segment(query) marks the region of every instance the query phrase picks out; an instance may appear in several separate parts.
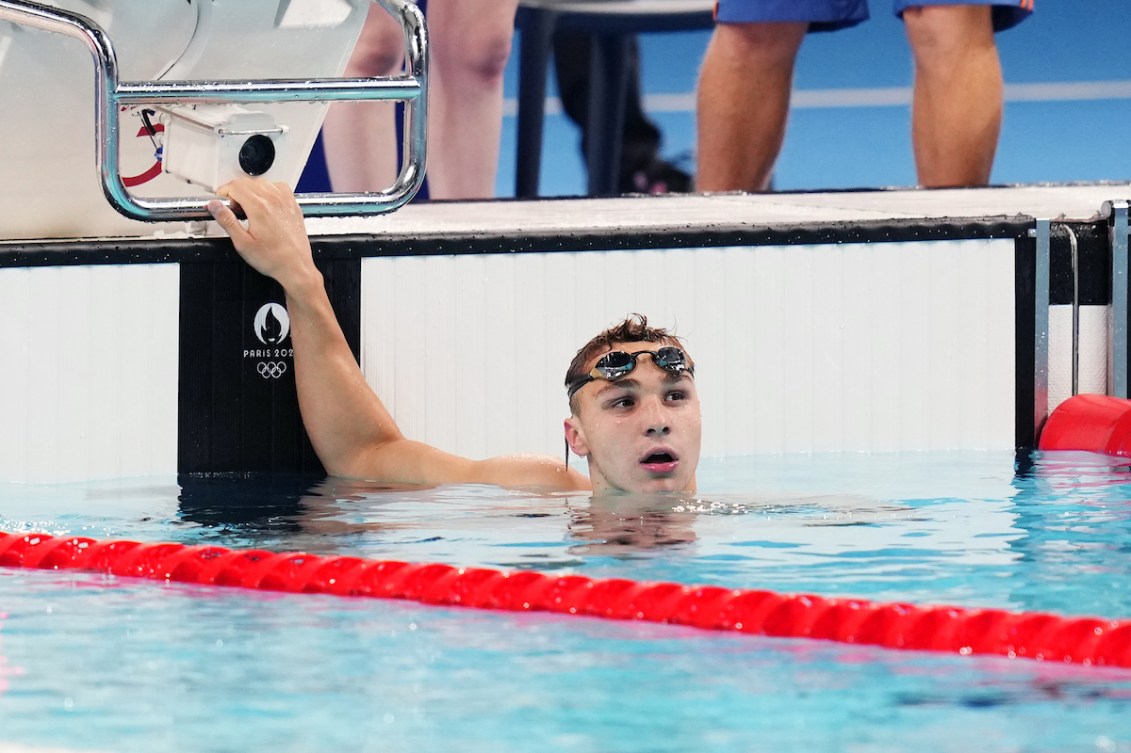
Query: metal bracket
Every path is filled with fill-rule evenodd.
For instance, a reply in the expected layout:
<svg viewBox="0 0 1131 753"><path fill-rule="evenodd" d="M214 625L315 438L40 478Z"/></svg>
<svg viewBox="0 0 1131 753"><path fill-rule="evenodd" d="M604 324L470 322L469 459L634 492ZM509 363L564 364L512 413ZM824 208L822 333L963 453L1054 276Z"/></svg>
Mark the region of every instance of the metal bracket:
<svg viewBox="0 0 1131 753"><path fill-rule="evenodd" d="M1078 240L1075 232L1068 224L1061 227L1067 235L1070 244L1071 270L1073 287L1071 333L1071 392L1072 396L1079 394L1079 362L1080 340L1080 304L1079 281L1079 253Z"/></svg>
<svg viewBox="0 0 1131 753"><path fill-rule="evenodd" d="M1036 239L1034 291L1034 417L1033 427L1035 435L1033 441L1036 447L1037 436L1048 415L1049 404L1049 320L1051 245L1050 220L1038 219L1034 230L1030 230L1030 236Z"/></svg>
<svg viewBox="0 0 1131 753"><path fill-rule="evenodd" d="M409 201L423 184L426 155L425 140L427 113L427 36L423 15L414 4L405 0L373 0L401 22L406 42L406 74L394 77L280 80L166 81L120 82L116 54L107 33L87 17L23 0L0 0L0 20L73 37L85 43L92 55L95 68L96 160L105 197L117 211L136 220L157 221L211 219L206 209L207 199L145 199L131 195L120 177L119 114L121 107L146 104L284 102L389 100L405 102L405 155L400 173L392 186L377 193L303 193L296 198L307 216L373 214L395 210Z"/></svg>
<svg viewBox="0 0 1131 753"><path fill-rule="evenodd" d="M1111 258L1111 312L1109 324L1109 395L1128 398L1128 298L1129 294L1128 257L1128 214L1129 204L1127 200L1103 202L1102 215L1110 222Z"/></svg>

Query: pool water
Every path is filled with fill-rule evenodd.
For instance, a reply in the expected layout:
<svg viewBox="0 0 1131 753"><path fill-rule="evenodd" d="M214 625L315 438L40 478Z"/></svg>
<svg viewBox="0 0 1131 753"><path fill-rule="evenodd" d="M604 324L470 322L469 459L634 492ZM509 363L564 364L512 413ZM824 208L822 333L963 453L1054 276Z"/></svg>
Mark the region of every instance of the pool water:
<svg viewBox="0 0 1131 753"><path fill-rule="evenodd" d="M1131 751L1131 671L989 657L969 657L717 633L664 625L420 606L413 603L161 584L95 574L0 569L0 744L105 751L746 751L806 749L825 751ZM544 496L468 485L419 491L296 477L150 479L63 486L0 486L0 530L285 550L752 588L1118 618L1131 617L1131 476L1126 465L1088 454L919 453L915 454L773 456L704 462L698 495L595 499L577 495Z"/></svg>

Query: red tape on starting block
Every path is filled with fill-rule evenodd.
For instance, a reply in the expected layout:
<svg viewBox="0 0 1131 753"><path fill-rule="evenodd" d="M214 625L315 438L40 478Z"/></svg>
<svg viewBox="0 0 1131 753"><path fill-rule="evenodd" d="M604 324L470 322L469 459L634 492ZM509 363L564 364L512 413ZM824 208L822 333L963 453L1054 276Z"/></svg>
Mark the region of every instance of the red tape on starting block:
<svg viewBox="0 0 1131 753"><path fill-rule="evenodd" d="M146 544L130 541L97 541L90 538L0 533L0 566L59 570L72 569L163 581L305 593L412 600L426 604L518 611L539 611L623 620L639 620L779 637L810 638L899 649L1004 656L1086 665L1131 667L1131 621L1093 618L1068 618L1051 614L878 602L668 583L641 583L624 579L594 579L579 575L550 575L529 571L506 572L489 569L312 555L166 543Z"/></svg>

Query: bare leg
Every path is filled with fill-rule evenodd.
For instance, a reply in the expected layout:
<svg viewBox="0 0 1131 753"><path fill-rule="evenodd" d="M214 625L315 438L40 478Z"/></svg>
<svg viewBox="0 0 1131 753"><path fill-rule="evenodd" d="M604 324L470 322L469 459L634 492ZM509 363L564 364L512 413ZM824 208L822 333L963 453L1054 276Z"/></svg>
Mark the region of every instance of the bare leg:
<svg viewBox="0 0 1131 753"><path fill-rule="evenodd" d="M338 102L331 105L323 125L323 143L327 168L333 190L340 192L376 191L392 186L397 174L397 148L393 104L372 102L356 103ZM352 77L393 75L401 66L404 55L403 34L397 22L381 8L374 5L370 10L354 52L344 74Z"/></svg>
<svg viewBox="0 0 1131 753"><path fill-rule="evenodd" d="M429 128L429 181L431 196L440 199L489 197L494 196L502 126L503 72L510 53L517 0L429 0L428 18L432 41Z"/></svg>
<svg viewBox="0 0 1131 753"><path fill-rule="evenodd" d="M986 185L989 180L1000 131L1003 104L1003 78L992 30L991 6L931 6L911 8L904 12L905 29L914 54L915 73L912 134L919 184L932 187Z"/></svg>
<svg viewBox="0 0 1131 753"><path fill-rule="evenodd" d="M697 99L698 123L697 163L698 167L697 189L702 191L763 190L768 186L773 167L782 146L788 114L795 59L807 29L807 23L760 23L756 24L718 24L705 55L699 79Z"/></svg>

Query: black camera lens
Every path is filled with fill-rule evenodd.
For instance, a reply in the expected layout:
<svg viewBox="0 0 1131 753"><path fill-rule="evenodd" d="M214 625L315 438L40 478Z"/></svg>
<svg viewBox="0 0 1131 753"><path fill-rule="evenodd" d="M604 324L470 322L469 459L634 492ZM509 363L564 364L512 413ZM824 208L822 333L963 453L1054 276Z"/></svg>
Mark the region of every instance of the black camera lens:
<svg viewBox="0 0 1131 753"><path fill-rule="evenodd" d="M251 176L262 175L270 169L275 161L276 151L273 141L268 136L257 134L248 138L241 148L238 156L239 166L246 173Z"/></svg>

